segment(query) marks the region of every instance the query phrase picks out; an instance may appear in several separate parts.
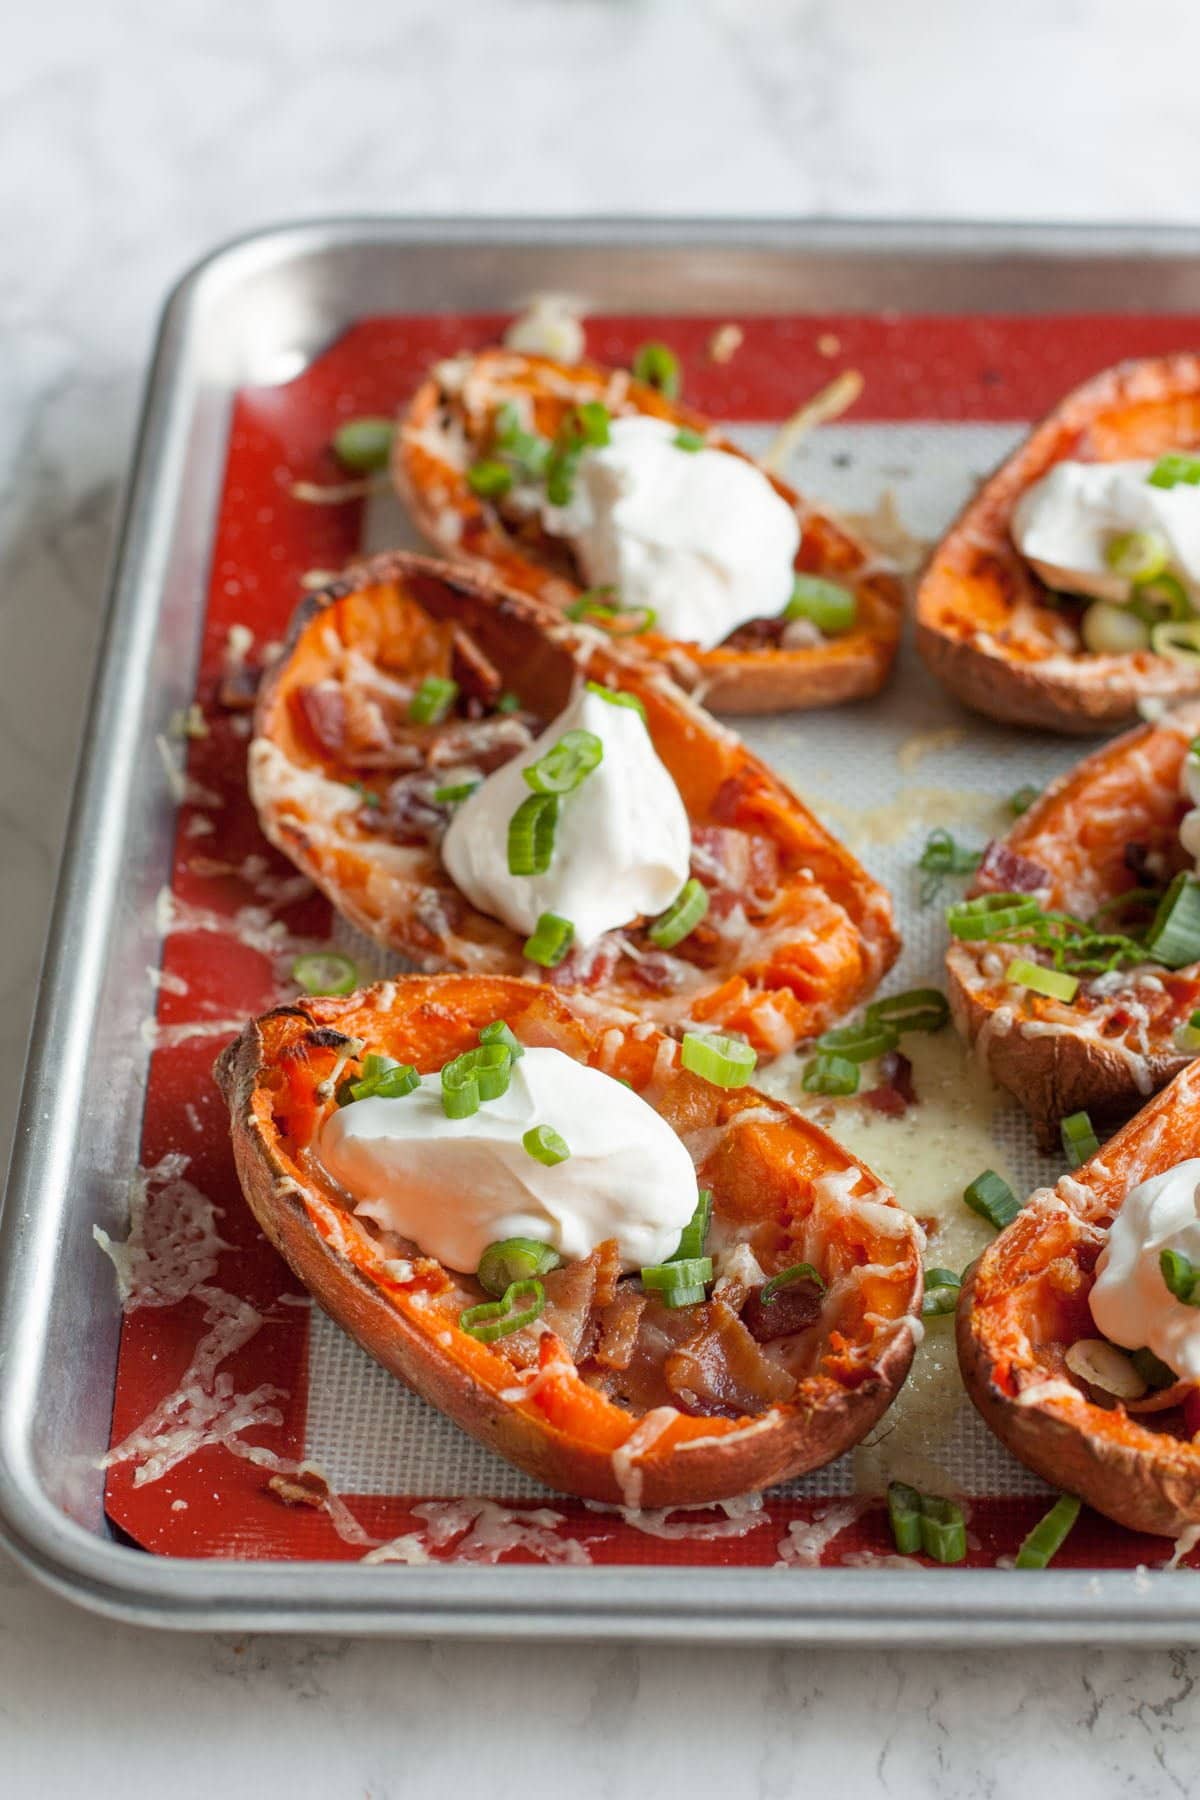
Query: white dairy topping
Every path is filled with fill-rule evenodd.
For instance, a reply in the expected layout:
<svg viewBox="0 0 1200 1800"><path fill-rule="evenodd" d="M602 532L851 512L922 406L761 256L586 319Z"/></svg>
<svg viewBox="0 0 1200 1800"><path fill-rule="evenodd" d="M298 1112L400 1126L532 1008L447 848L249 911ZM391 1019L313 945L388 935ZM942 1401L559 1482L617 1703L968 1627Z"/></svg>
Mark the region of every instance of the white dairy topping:
<svg viewBox="0 0 1200 1800"><path fill-rule="evenodd" d="M1160 1268L1160 1252L1168 1247L1179 1251L1200 1266L1200 1159L1194 1158L1142 1183L1130 1193L1113 1222L1097 1263L1097 1276L1089 1298L1096 1327L1112 1342L1126 1349L1148 1348L1182 1378L1200 1380L1200 1308L1183 1304L1168 1290Z"/></svg>
<svg viewBox="0 0 1200 1800"><path fill-rule="evenodd" d="M1146 478L1156 463L1138 460L1102 463L1060 462L1021 495L1013 511L1011 533L1016 548L1050 587L1119 603L1130 598L1131 582L1108 568L1104 554L1114 535L1133 530L1154 530L1168 542L1171 571L1189 587L1200 587L1200 488L1183 483L1169 489L1152 486Z"/></svg>
<svg viewBox="0 0 1200 1800"><path fill-rule="evenodd" d="M493 773L457 810L440 847L444 865L458 888L476 906L528 937L542 912L551 911L574 923L574 944L584 948L608 930L668 907L689 876L691 827L679 791L655 751L641 714L633 707L615 704L581 686L567 707L531 747ZM507 854L508 826L518 806L532 794L521 773L573 728L593 732L603 743L603 759L574 792L561 798L551 866L542 875L516 876L509 872Z"/></svg>
<svg viewBox="0 0 1200 1800"><path fill-rule="evenodd" d="M337 1109L322 1127L318 1154L331 1175L355 1198L357 1213L412 1241L425 1253L455 1271L474 1271L488 1244L519 1235L549 1244L567 1261L583 1257L608 1237L617 1239L624 1270L660 1263L672 1253L697 1204L697 1180L691 1159L680 1139L647 1103L620 1082L552 1048L531 1048L515 1063L508 1091L465 1119L447 1119L442 1106L440 1074L427 1075L412 1093L397 1099L370 1098ZM522 1136L539 1123L551 1126L568 1143L570 1158L553 1166L543 1165L523 1148Z"/></svg>
<svg viewBox="0 0 1200 1800"><path fill-rule="evenodd" d="M546 511L546 528L570 541L588 584L614 586L624 608L653 608L662 634L711 648L748 619L778 616L791 596L800 529L795 512L754 464L720 449L682 450L675 445L676 425L642 415L613 420L608 445L583 454L568 507Z"/></svg>
<svg viewBox="0 0 1200 1800"><path fill-rule="evenodd" d="M1184 759L1181 774L1181 792L1192 805L1180 824L1180 840L1184 850L1194 859L1200 871L1200 758L1192 751Z"/></svg>

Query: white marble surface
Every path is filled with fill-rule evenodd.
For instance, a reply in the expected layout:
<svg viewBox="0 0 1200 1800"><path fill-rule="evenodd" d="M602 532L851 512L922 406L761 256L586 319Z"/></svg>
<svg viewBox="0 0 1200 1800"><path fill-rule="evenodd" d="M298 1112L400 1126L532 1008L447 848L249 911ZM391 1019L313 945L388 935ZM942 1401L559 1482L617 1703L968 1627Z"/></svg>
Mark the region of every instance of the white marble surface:
<svg viewBox="0 0 1200 1800"><path fill-rule="evenodd" d="M0 1145L6 1143L97 622L103 567L152 318L168 281L214 240L281 217L345 210L782 213L1195 220L1197 15L1173 0L1013 0L991 7L943 0L365 0L339 8L317 0L62 1L7 9L0 71ZM1175 1794L1193 1793L1200 1659L1194 1651L946 1655L503 1650L293 1639L164 1638L95 1621L37 1590L0 1557L0 1786L13 1796L142 1793L416 1796L481 1784L500 1800L551 1770L581 1796L650 1791L686 1774L692 1791L786 1796L830 1779L852 1795Z"/></svg>

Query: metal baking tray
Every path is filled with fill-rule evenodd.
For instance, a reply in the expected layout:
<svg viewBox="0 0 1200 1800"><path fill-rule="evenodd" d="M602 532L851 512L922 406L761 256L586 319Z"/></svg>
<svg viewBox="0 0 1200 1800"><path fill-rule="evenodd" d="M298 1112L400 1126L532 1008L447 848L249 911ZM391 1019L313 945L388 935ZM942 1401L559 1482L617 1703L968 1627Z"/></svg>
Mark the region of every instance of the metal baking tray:
<svg viewBox="0 0 1200 1800"><path fill-rule="evenodd" d="M396 1635L767 1642L991 1644L1080 1640L1179 1641L1200 1625L1200 1582L1150 1570L952 1571L812 1569L783 1580L765 1568L441 1566L382 1571L345 1563L165 1558L132 1547L107 1523L98 1459L107 1448L121 1319L110 1271L91 1238L138 1158L149 1051L139 1027L141 976L156 952L151 903L168 870L175 808L152 742L193 692L214 519L235 390L288 380L357 319L382 312L508 312L542 290L585 296L589 309L611 313L1115 314L1200 315L1200 232L814 223L400 221L366 219L296 225L259 233L219 250L186 275L167 302L152 363L110 587L108 612L49 941L0 1237L0 1523L11 1549L31 1574L87 1607L136 1622L186 1628L319 1629Z"/></svg>

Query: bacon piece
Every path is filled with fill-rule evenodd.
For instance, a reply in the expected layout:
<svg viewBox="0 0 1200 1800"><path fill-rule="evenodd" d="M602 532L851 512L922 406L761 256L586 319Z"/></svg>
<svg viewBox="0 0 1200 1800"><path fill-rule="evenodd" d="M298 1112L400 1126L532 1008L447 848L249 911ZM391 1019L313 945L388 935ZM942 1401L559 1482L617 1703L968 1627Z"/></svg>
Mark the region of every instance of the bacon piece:
<svg viewBox="0 0 1200 1800"><path fill-rule="evenodd" d="M501 715L478 720L457 720L439 731L429 747L428 764L431 769L441 769L468 764L486 774L493 772L531 744L533 737L528 726L518 717Z"/></svg>
<svg viewBox="0 0 1200 1800"><path fill-rule="evenodd" d="M678 958L658 950L645 953L630 959L629 973L633 980L652 991L667 992L679 987L683 977L683 968Z"/></svg>
<svg viewBox="0 0 1200 1800"><path fill-rule="evenodd" d="M262 669L248 667L243 664L226 669L219 681L217 689L217 703L226 712L245 712L253 710L262 676Z"/></svg>
<svg viewBox="0 0 1200 1800"><path fill-rule="evenodd" d="M621 1262L618 1244L615 1237L602 1241L593 1253L597 1260L595 1306L602 1308L610 1304L615 1297L621 1273Z"/></svg>
<svg viewBox="0 0 1200 1800"><path fill-rule="evenodd" d="M917 1097L913 1084L912 1061L902 1052L894 1050L881 1056L879 1066L881 1081L877 1086L863 1093L861 1097L863 1104L885 1116L898 1117L903 1115L909 1106L916 1103Z"/></svg>
<svg viewBox="0 0 1200 1800"><path fill-rule="evenodd" d="M585 948L572 950L554 969L547 970L539 978L552 986L586 989L594 988L609 979L620 957L620 948L611 934L606 934Z"/></svg>
<svg viewBox="0 0 1200 1800"><path fill-rule="evenodd" d="M588 1257L556 1268L541 1278L547 1300L540 1322L559 1337L573 1361L579 1361L594 1334L592 1317L601 1265L601 1252L595 1249Z"/></svg>
<svg viewBox="0 0 1200 1800"><path fill-rule="evenodd" d="M624 1370L629 1367L637 1341L642 1316L649 1297L633 1283L629 1282L617 1288L612 1300L604 1307L600 1315L600 1339L594 1354L595 1361L611 1370Z"/></svg>
<svg viewBox="0 0 1200 1800"><path fill-rule="evenodd" d="M292 703L302 724L321 751L332 758L341 757L346 745L347 713L345 696L340 686L331 679L311 686L297 687L292 693Z"/></svg>
<svg viewBox="0 0 1200 1800"><path fill-rule="evenodd" d="M758 650L778 647L783 639L786 623L782 617L752 619L740 625L722 641L722 648L744 650Z"/></svg>
<svg viewBox="0 0 1200 1800"><path fill-rule="evenodd" d="M445 831L448 821L447 808L432 801L435 784L426 774L404 774L391 784L382 808L367 809L365 822L370 826L384 830L388 836L399 843L416 844L437 842Z"/></svg>
<svg viewBox="0 0 1200 1800"><path fill-rule="evenodd" d="M1034 893L1052 888L1053 879L1050 873L1035 861L1013 850L1002 840L993 840L987 847L975 877L973 888L976 892Z"/></svg>
<svg viewBox="0 0 1200 1800"><path fill-rule="evenodd" d="M762 1297L763 1287L756 1288L749 1294L741 1313L741 1320L756 1342L765 1343L791 1336L808 1329L820 1316L822 1304L822 1288L810 1278L794 1282L778 1290L768 1302L764 1303Z"/></svg>
<svg viewBox="0 0 1200 1800"><path fill-rule="evenodd" d="M687 1338L664 1360L663 1371L666 1382L681 1409L694 1415L738 1417L760 1413L775 1403L789 1398L795 1388L794 1378L778 1364L765 1357L747 1327L722 1301L716 1300L689 1309L691 1329Z"/></svg>

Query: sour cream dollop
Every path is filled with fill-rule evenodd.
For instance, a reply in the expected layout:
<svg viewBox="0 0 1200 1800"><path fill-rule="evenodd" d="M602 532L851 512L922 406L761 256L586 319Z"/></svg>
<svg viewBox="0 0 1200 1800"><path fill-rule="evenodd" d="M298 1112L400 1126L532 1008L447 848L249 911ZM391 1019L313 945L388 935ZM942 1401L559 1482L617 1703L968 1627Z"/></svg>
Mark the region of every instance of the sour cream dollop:
<svg viewBox="0 0 1200 1800"><path fill-rule="evenodd" d="M330 1115L320 1134L319 1155L329 1173L355 1198L357 1213L415 1243L426 1254L457 1271L475 1271L487 1245L512 1237L528 1237L552 1246L566 1261L585 1257L600 1242L615 1237L626 1271L661 1262L673 1253L698 1201L695 1169L680 1139L648 1103L622 1083L552 1048L529 1048L514 1065L509 1089L465 1119L447 1119L442 1106L440 1074L426 1075L416 1090L398 1099L371 1098L346 1105ZM571 1154L567 1160L548 1167L524 1150L522 1136L539 1123L549 1125L565 1139Z"/></svg>
<svg viewBox="0 0 1200 1800"><path fill-rule="evenodd" d="M1200 1380L1200 1309L1182 1303L1168 1290L1160 1268L1160 1253L1170 1247L1200 1265L1200 1159L1190 1159L1138 1186L1129 1194L1113 1222L1096 1266L1097 1272L1089 1300L1096 1326L1111 1342L1128 1349L1147 1347L1181 1378Z"/></svg>
<svg viewBox="0 0 1200 1800"><path fill-rule="evenodd" d="M676 445L677 426L646 415L613 419L608 444L583 454L568 507L547 510L547 527L570 542L589 585L614 585L623 608L653 608L662 634L712 648L748 619L777 616L790 599L801 530L795 512L754 464L720 449L683 450Z"/></svg>
<svg viewBox="0 0 1200 1800"><path fill-rule="evenodd" d="M640 712L581 687L566 708L533 745L489 776L458 809L441 843L442 860L454 883L472 904L525 936L532 933L542 912L552 911L574 924L574 944L584 948L607 931L668 907L688 878L691 849L690 824L678 789L656 752ZM603 744L603 761L560 803L552 859L544 875L516 876L509 872L507 850L509 824L518 806L531 794L521 772L541 757L570 729L591 731Z"/></svg>
<svg viewBox="0 0 1200 1800"><path fill-rule="evenodd" d="M1129 599L1132 582L1108 568L1105 552L1115 535L1134 530L1153 530L1167 541L1171 569L1187 586L1200 587L1200 489L1182 482L1171 489L1154 486L1146 480L1155 462L1141 460L1089 463L1061 461L1022 494L1014 509L1010 533L1017 549L1049 587L1119 603Z"/></svg>

